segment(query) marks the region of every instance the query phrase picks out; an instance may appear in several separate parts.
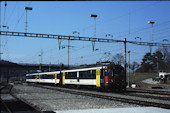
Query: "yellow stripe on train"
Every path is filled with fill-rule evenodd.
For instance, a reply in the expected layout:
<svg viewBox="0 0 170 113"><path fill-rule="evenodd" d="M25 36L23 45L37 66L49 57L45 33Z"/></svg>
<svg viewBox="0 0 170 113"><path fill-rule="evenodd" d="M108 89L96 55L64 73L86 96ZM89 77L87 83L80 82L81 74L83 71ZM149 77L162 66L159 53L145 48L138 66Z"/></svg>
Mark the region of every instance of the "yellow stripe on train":
<svg viewBox="0 0 170 113"><path fill-rule="evenodd" d="M39 74L39 84L40 82L41 74L40 76Z"/></svg>
<svg viewBox="0 0 170 113"><path fill-rule="evenodd" d="M57 74L55 74L55 84L57 84Z"/></svg>
<svg viewBox="0 0 170 113"><path fill-rule="evenodd" d="M63 72L62 80L62 84L65 85L65 72Z"/></svg>
<svg viewBox="0 0 170 113"><path fill-rule="evenodd" d="M96 69L96 87L100 87L100 69Z"/></svg>

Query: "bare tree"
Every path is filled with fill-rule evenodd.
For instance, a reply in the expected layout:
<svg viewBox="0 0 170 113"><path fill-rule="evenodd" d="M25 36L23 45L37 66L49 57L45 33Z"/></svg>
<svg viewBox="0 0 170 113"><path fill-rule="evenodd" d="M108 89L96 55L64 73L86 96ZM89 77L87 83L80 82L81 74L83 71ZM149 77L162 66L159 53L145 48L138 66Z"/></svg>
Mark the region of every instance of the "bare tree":
<svg viewBox="0 0 170 113"><path fill-rule="evenodd" d="M116 64L120 65L124 63L124 55L123 57L122 53L117 53L116 55L112 57L112 63L113 61L115 65Z"/></svg>
<svg viewBox="0 0 170 113"><path fill-rule="evenodd" d="M132 68L133 73L135 73L135 71L139 66L139 65L135 60L130 66L131 70Z"/></svg>
<svg viewBox="0 0 170 113"><path fill-rule="evenodd" d="M164 69L165 71L170 72L170 64L169 66L170 62L170 48L166 47L162 47L164 48L159 48L155 51L160 51L163 55L163 62L165 63L164 66L165 66ZM160 66L160 68L161 68L161 67ZM163 69L163 68L162 67L162 69Z"/></svg>

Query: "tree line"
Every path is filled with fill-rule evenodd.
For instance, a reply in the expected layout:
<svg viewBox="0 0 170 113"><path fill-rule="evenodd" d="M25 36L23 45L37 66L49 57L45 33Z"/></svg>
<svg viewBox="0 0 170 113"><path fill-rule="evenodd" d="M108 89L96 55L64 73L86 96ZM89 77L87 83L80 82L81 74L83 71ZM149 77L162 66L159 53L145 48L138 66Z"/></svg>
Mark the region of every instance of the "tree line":
<svg viewBox="0 0 170 113"><path fill-rule="evenodd" d="M163 48L158 48L155 52L151 53L149 52L144 55L142 59L142 61L143 62L139 63L135 61L134 61L130 64L130 68L134 74L135 70L137 72L147 72L151 73L156 72L154 73L161 71L159 70L163 70L167 72L170 72L170 48L165 48L165 47ZM123 54L119 53L118 53L112 57L111 61L115 64L123 65L124 63L124 58ZM127 65L128 67L128 62ZM131 57L133 57L132 55Z"/></svg>

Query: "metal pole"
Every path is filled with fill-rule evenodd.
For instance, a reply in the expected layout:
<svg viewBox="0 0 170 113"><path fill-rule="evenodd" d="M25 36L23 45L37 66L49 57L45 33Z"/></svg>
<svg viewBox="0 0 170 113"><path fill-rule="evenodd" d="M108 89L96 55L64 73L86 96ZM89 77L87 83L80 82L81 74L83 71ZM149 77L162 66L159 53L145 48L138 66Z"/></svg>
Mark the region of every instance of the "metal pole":
<svg viewBox="0 0 170 113"><path fill-rule="evenodd" d="M130 51L128 51L128 56L129 58L128 63L128 87L130 87Z"/></svg>
<svg viewBox="0 0 170 113"><path fill-rule="evenodd" d="M68 41L68 69L69 67L69 39Z"/></svg>
<svg viewBox="0 0 170 113"><path fill-rule="evenodd" d="M124 70L125 72L124 71L125 77L125 82L126 80L126 37L124 40Z"/></svg>

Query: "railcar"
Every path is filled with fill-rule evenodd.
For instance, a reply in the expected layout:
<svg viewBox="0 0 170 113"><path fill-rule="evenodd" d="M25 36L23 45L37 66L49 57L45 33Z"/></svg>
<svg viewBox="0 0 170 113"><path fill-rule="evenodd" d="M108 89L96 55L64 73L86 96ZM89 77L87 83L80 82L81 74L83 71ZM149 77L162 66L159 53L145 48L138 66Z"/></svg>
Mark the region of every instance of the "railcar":
<svg viewBox="0 0 170 113"><path fill-rule="evenodd" d="M26 74L26 82L42 83L50 83L59 84L60 82L60 77L61 79L60 75L60 71L55 71L53 72L46 72L40 73Z"/></svg>
<svg viewBox="0 0 170 113"><path fill-rule="evenodd" d="M122 66L115 65L113 66L102 66L85 68L77 69L64 70L60 71L50 72L41 73L27 74L26 76L26 80L27 82L46 83L51 83L58 84L64 86L90 86L103 89L110 89L112 90L117 89L122 90L126 90L126 78L124 72L124 70Z"/></svg>

